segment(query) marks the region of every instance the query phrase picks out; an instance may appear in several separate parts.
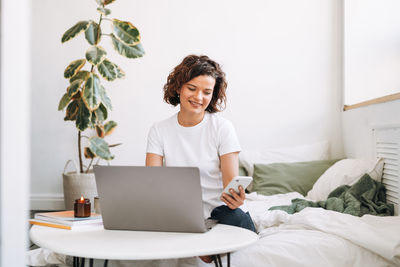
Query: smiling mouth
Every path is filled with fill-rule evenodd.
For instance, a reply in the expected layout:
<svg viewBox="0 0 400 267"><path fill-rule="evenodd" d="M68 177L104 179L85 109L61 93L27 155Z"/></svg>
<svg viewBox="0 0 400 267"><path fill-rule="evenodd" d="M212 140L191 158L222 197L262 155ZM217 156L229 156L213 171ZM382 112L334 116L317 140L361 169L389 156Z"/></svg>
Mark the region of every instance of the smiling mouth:
<svg viewBox="0 0 400 267"><path fill-rule="evenodd" d="M192 101L189 100L189 103L195 106L202 106L202 104Z"/></svg>

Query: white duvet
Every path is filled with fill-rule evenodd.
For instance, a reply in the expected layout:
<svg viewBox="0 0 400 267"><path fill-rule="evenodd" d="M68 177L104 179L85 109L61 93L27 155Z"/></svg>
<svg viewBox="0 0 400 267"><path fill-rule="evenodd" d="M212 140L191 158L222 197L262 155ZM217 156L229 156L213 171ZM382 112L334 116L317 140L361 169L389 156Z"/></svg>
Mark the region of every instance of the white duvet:
<svg viewBox="0 0 400 267"><path fill-rule="evenodd" d="M366 215L361 218L319 208L307 208L298 213L290 215L282 211L267 211L271 206L280 205L289 205L292 198L304 198L298 193L292 193L269 196L264 196L253 193L247 196L247 205L260 236L260 240L255 244L231 254L231 267L256 266L305 266L310 267L314 266L333 267L347 266L351 267L382 266L400 266L400 217L381 217ZM195 258L188 259L138 262L113 262L113 266L215 266L211 264L206 264ZM223 258L223 265L227 260Z"/></svg>

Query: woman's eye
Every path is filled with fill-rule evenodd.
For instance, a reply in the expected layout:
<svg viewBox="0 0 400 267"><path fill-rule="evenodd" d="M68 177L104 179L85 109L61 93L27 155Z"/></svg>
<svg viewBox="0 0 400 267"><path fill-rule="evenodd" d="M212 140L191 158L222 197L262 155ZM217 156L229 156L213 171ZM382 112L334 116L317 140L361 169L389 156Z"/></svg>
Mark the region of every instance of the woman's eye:
<svg viewBox="0 0 400 267"><path fill-rule="evenodd" d="M189 90L191 91L195 91L197 89L188 87Z"/></svg>
<svg viewBox="0 0 400 267"><path fill-rule="evenodd" d="M212 93L208 92L203 93L206 95L210 95Z"/></svg>

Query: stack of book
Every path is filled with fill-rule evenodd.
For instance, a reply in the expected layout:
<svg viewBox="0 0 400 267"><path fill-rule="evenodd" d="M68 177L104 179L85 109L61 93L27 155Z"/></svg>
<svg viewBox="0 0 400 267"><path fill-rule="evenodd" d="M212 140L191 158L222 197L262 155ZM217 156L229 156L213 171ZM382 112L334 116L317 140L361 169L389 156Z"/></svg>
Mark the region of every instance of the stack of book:
<svg viewBox="0 0 400 267"><path fill-rule="evenodd" d="M41 213L37 213L34 215L34 219L30 219L29 222L31 224L52 227L70 230L80 228L98 226L102 226L102 218L100 214L92 213L90 217L82 218L78 218L74 217L74 213L73 209L68 211L50 212Z"/></svg>

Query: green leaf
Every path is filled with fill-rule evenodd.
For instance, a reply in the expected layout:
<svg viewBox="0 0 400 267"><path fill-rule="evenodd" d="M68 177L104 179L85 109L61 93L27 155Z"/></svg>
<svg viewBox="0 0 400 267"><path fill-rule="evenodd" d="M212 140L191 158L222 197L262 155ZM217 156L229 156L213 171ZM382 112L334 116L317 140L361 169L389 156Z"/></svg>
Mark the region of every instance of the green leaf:
<svg viewBox="0 0 400 267"><path fill-rule="evenodd" d="M96 2L100 5L107 5L112 3L116 1L114 0L96 0Z"/></svg>
<svg viewBox="0 0 400 267"><path fill-rule="evenodd" d="M112 34L110 34L112 41L113 46L116 51L123 56L127 57L128 58L135 58L142 57L145 53L142 45L140 44L139 44L132 46L127 45L123 42L118 39Z"/></svg>
<svg viewBox="0 0 400 267"><path fill-rule="evenodd" d="M68 106L66 111L66 115L64 119L65 121L69 120L73 121L76 120L78 112L79 107L78 102L77 100L73 100Z"/></svg>
<svg viewBox="0 0 400 267"><path fill-rule="evenodd" d="M101 100L100 90L101 90L100 86L101 86L99 79L97 75L92 73L86 82L83 90L83 94L82 96L83 100L87 107L90 111L93 111L99 107Z"/></svg>
<svg viewBox="0 0 400 267"><path fill-rule="evenodd" d="M96 45L100 42L101 36L101 29L98 23L94 22L95 21L90 21L90 25L89 26L86 30L85 33L85 37L88 42L92 45Z"/></svg>
<svg viewBox="0 0 400 267"><path fill-rule="evenodd" d="M89 127L93 129L93 127L94 129L97 123L97 119L95 113L95 111L94 111L92 112L91 113L91 120L90 125Z"/></svg>
<svg viewBox="0 0 400 267"><path fill-rule="evenodd" d="M86 106L82 99L79 102L78 106L78 110L76 118L76 126L78 129L78 130L82 131L86 130L89 126L91 119L91 113L89 109Z"/></svg>
<svg viewBox="0 0 400 267"><path fill-rule="evenodd" d="M70 102L71 98L68 93L65 93L61 99L58 106L58 110L62 110L66 107L69 102Z"/></svg>
<svg viewBox="0 0 400 267"><path fill-rule="evenodd" d="M107 160L111 160L115 157L112 155L111 155L107 142L103 139L99 137L96 136L89 139L89 143L90 143L89 147L92 152L101 158Z"/></svg>
<svg viewBox="0 0 400 267"><path fill-rule="evenodd" d="M68 41L76 36L80 33L86 30L89 26L89 21L81 21L77 23L72 27L66 31L62 37L62 38L61 42L63 43Z"/></svg>
<svg viewBox="0 0 400 267"><path fill-rule="evenodd" d="M83 82L82 80L76 80L72 83L71 83L67 90L68 94L71 98L79 91L80 87Z"/></svg>
<svg viewBox="0 0 400 267"><path fill-rule="evenodd" d="M97 65L97 68L99 72L103 78L109 81L112 81L116 79L117 77L117 71L115 65L107 59L104 59L101 63Z"/></svg>
<svg viewBox="0 0 400 267"><path fill-rule="evenodd" d="M101 122L101 123L106 120L108 116L108 112L106 107L101 103L98 109L97 108L94 112L97 119L97 121Z"/></svg>
<svg viewBox="0 0 400 267"><path fill-rule="evenodd" d="M74 83L74 81L79 79L83 81L83 82L87 82L86 81L89 77L90 76L90 72L88 71L82 70L84 71L80 71L69 80L71 84L73 81Z"/></svg>
<svg viewBox="0 0 400 267"><path fill-rule="evenodd" d="M125 73L118 65L114 64L114 65L116 69L117 74L117 78L123 78L125 77Z"/></svg>
<svg viewBox="0 0 400 267"><path fill-rule="evenodd" d="M108 122L104 125L104 129L105 133L106 136L112 133L116 127L117 125L118 124L114 121L110 121Z"/></svg>
<svg viewBox="0 0 400 267"><path fill-rule="evenodd" d="M111 14L111 10L106 8L99 7L98 9L97 7L97 11L101 13L102 15L106 16L110 14Z"/></svg>
<svg viewBox="0 0 400 267"><path fill-rule="evenodd" d="M112 19L113 25L113 33L114 31L116 37L123 42L128 45L133 46L131 45L136 45L140 43L140 34L138 29L133 25L129 22L123 21L121 21L117 19Z"/></svg>
<svg viewBox="0 0 400 267"><path fill-rule="evenodd" d="M100 93L99 91L100 95L101 101L105 106L107 109L112 110L112 106L110 98L107 96L105 88L101 85L100 86Z"/></svg>
<svg viewBox="0 0 400 267"><path fill-rule="evenodd" d="M91 46L86 52L86 58L91 64L96 65L103 61L106 55L106 51L101 47L97 46Z"/></svg>
<svg viewBox="0 0 400 267"><path fill-rule="evenodd" d="M85 65L86 61L85 59L79 59L70 63L66 69L65 69L64 73L64 77L67 78L67 79L72 77L78 73L82 68Z"/></svg>

